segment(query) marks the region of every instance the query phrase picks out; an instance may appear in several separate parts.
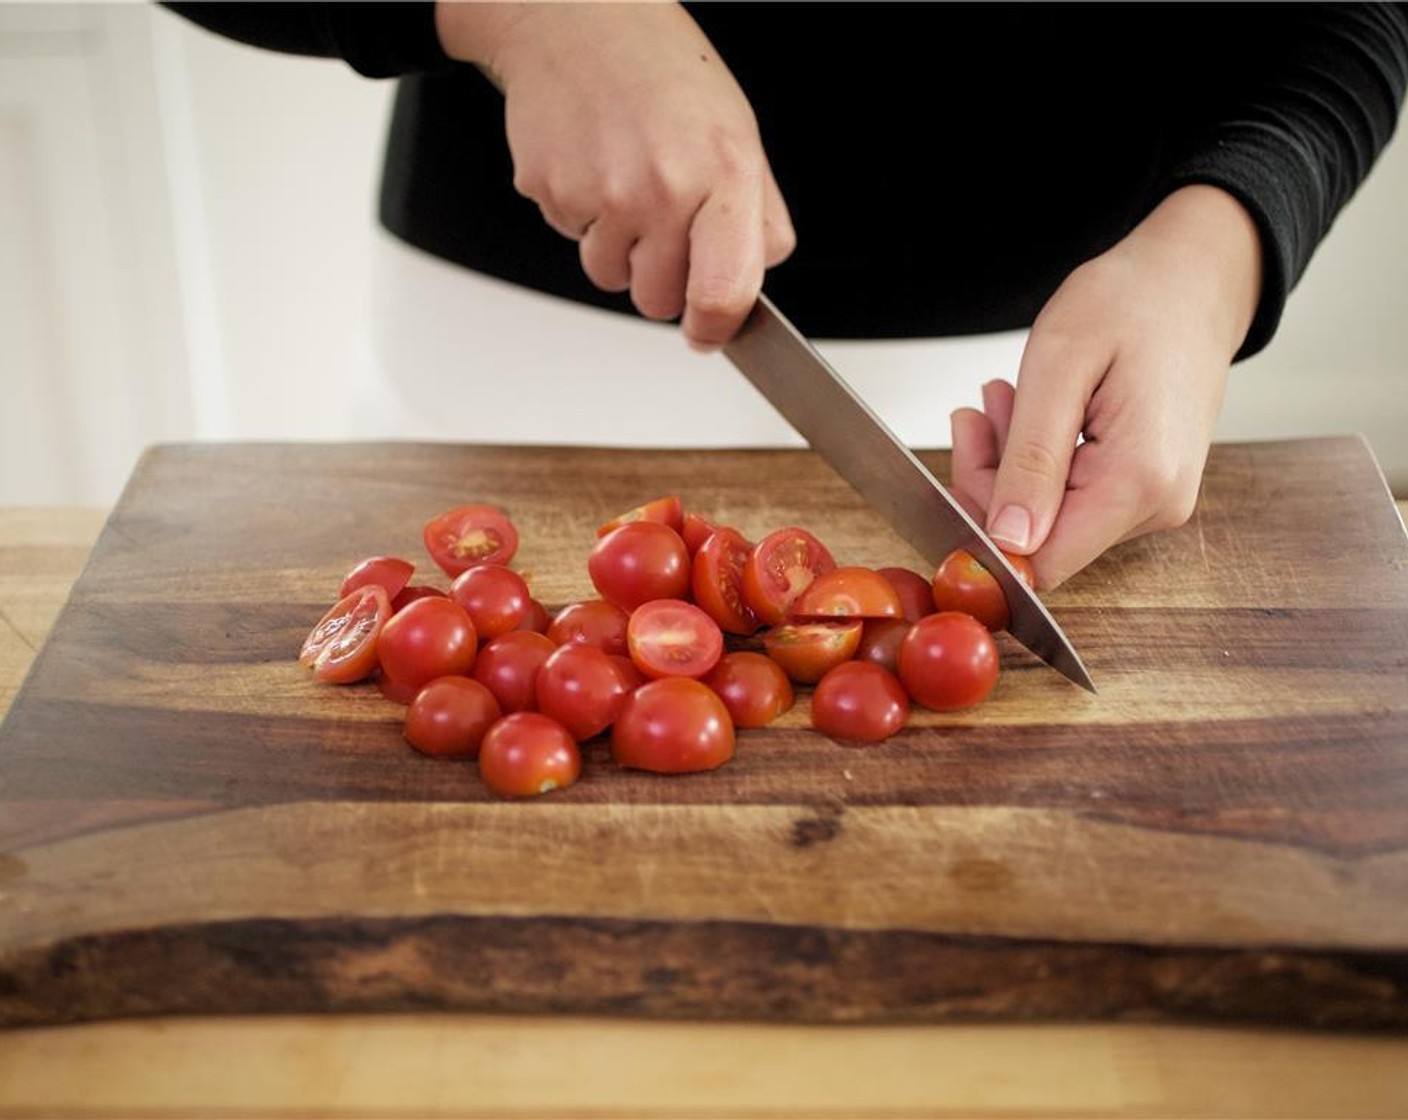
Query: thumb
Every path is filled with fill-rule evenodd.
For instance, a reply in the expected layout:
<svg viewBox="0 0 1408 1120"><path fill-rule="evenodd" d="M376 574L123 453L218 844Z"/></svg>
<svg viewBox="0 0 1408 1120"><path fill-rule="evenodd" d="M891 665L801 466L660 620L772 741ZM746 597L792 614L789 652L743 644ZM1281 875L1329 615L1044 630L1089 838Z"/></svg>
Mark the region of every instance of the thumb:
<svg viewBox="0 0 1408 1120"><path fill-rule="evenodd" d="M1050 532L1062 504L1076 443L1086 419L1086 407L1109 362L1108 356L1066 337L1059 340L1042 331L1040 319L1031 332L1023 357L1012 408L1012 417L988 508L987 532L992 539L1013 553L1030 554L1039 548Z"/></svg>

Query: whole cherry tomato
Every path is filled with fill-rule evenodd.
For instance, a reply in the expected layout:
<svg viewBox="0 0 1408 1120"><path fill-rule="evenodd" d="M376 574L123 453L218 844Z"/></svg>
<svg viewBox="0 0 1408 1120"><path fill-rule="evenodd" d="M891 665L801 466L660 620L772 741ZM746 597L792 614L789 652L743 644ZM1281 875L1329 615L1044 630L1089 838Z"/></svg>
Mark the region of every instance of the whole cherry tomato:
<svg viewBox="0 0 1408 1120"><path fill-rule="evenodd" d="M627 523L611 531L597 541L588 558L588 572L593 584L604 599L627 611L653 599L687 597L690 587L690 557L682 538L674 530L658 522L641 520Z"/></svg>
<svg viewBox="0 0 1408 1120"><path fill-rule="evenodd" d="M604 600L596 599L570 604L559 612L546 631L547 637L557 645L572 643L589 645L608 653L625 655L627 647L628 612Z"/></svg>
<svg viewBox="0 0 1408 1120"><path fill-rule="evenodd" d="M691 581L695 601L726 632L741 635L751 635L760 627L760 621L744 597L744 571L754 548L739 532L731 528L722 528L711 534L693 554Z"/></svg>
<svg viewBox="0 0 1408 1120"><path fill-rule="evenodd" d="M853 657L859 646L863 624L859 619L846 622L824 622L778 626L763 633L763 643L767 655L779 664L789 678L796 683L814 684L832 667Z"/></svg>
<svg viewBox="0 0 1408 1120"><path fill-rule="evenodd" d="M516 552L518 544L517 530L505 512L493 506L477 504L458 507L445 512L426 524L422 533L425 547L438 566L450 577L455 577L469 567L482 563L507 564Z"/></svg>
<svg viewBox="0 0 1408 1120"><path fill-rule="evenodd" d="M867 619L864 624L859 646L855 658L873 662L881 665L892 673L897 671L899 649L912 624L904 619Z"/></svg>
<svg viewBox="0 0 1408 1120"><path fill-rule="evenodd" d="M1010 622L1009 608L1005 594L994 576L968 551L960 549L949 554L936 570L931 586L932 601L938 611L961 611L972 615L992 632L1005 630ZM1033 572L1027 557L1003 551L1003 555L1028 587L1033 586Z"/></svg>
<svg viewBox="0 0 1408 1120"><path fill-rule="evenodd" d="M892 618L901 617L903 612L900 596L888 579L875 571L864 567L844 566L818 575L793 602L790 613L795 619Z"/></svg>
<svg viewBox="0 0 1408 1120"><path fill-rule="evenodd" d="M437 588L427 585L412 585L408 584L393 598L391 604L393 613L397 613L405 606L416 599L432 597L447 597L445 592Z"/></svg>
<svg viewBox="0 0 1408 1120"><path fill-rule="evenodd" d="M829 670L816 686L811 701L812 727L834 738L864 742L880 742L904 728L910 712L910 701L900 681L888 670L872 661L847 661Z"/></svg>
<svg viewBox="0 0 1408 1120"><path fill-rule="evenodd" d="M758 542L744 569L744 592L746 601L763 624L775 626L785 621L795 601L817 576L836 569L836 562L829 551L815 536L803 529L791 527L770 534Z"/></svg>
<svg viewBox="0 0 1408 1120"><path fill-rule="evenodd" d="M681 600L659 599L642 604L630 616L627 633L629 655L641 672L652 679L670 676L700 677L716 664L723 652L723 635L717 623L700 608Z"/></svg>
<svg viewBox="0 0 1408 1120"><path fill-rule="evenodd" d="M537 707L541 712L562 724L576 741L583 741L601 733L613 722L630 692L630 687L610 655L590 646L569 644L557 647L545 661L538 673L536 684Z"/></svg>
<svg viewBox="0 0 1408 1120"><path fill-rule="evenodd" d="M645 684L629 696L612 726L612 757L623 766L663 773L686 773L713 769L728 761L734 754L735 734L728 710L718 695L696 679L672 676Z"/></svg>
<svg viewBox="0 0 1408 1120"><path fill-rule="evenodd" d="M378 641L391 614L390 602L383 586L374 583L364 585L349 593L328 611L307 636L300 651L300 662L313 670L315 678L326 683L344 684L362 680L376 668Z"/></svg>
<svg viewBox="0 0 1408 1120"><path fill-rule="evenodd" d="M900 567L887 567L878 569L879 573L889 581L900 597L904 618L911 623L935 611L932 597L931 582L912 570Z"/></svg>
<svg viewBox="0 0 1408 1120"><path fill-rule="evenodd" d="M501 718L502 712L496 699L484 685L465 677L447 676L429 682L420 689L408 706L403 735L410 744L423 753L434 756L472 758L477 757L483 739L490 726Z"/></svg>
<svg viewBox="0 0 1408 1120"><path fill-rule="evenodd" d="M408 583L414 571L414 565L402 559L388 556L377 556L361 561L345 577L340 590L340 597L345 597L355 590L368 584L377 584L383 587L392 603Z"/></svg>
<svg viewBox="0 0 1408 1120"><path fill-rule="evenodd" d="M561 724L537 712L516 712L505 716L491 726L481 742L479 764L481 776L490 790L502 796L511 797L535 796L572 785L580 776L581 760L577 744Z"/></svg>
<svg viewBox="0 0 1408 1120"><path fill-rule="evenodd" d="M437 677L451 675L468 675L473 667L477 646L477 635L472 621L462 607L449 598L430 597L416 600L391 617L382 629L376 644L376 654L384 674L403 688L417 689Z"/></svg>
<svg viewBox="0 0 1408 1120"><path fill-rule="evenodd" d="M551 617L542 603L534 598L530 598L528 609L516 629L523 631L530 631L542 634L546 633L551 623Z"/></svg>
<svg viewBox="0 0 1408 1120"><path fill-rule="evenodd" d="M899 678L915 702L934 710L951 711L976 705L989 696L999 676L999 657L995 642L987 628L972 616L961 612L947 611L930 615L913 625L901 645L898 661Z"/></svg>
<svg viewBox="0 0 1408 1120"><path fill-rule="evenodd" d="M736 727L751 728L765 726L790 709L794 702L794 691L788 677L777 663L765 655L749 651L726 653L714 668L700 680L720 696Z"/></svg>
<svg viewBox="0 0 1408 1120"><path fill-rule="evenodd" d="M481 564L467 569L454 579L449 595L464 608L471 618L481 641L493 638L516 629L528 612L531 598L527 584L519 574L501 565Z"/></svg>
<svg viewBox="0 0 1408 1120"><path fill-rule="evenodd" d="M684 514L680 497L672 495L655 499L618 516L599 526L596 536L601 537L624 524L644 520L654 521L668 526L677 533L681 533L684 525Z"/></svg>
<svg viewBox="0 0 1408 1120"><path fill-rule="evenodd" d="M488 688L505 712L536 709L536 682L540 668L556 648L548 638L535 632L518 630L503 634L489 641L479 649L473 668L473 678Z"/></svg>

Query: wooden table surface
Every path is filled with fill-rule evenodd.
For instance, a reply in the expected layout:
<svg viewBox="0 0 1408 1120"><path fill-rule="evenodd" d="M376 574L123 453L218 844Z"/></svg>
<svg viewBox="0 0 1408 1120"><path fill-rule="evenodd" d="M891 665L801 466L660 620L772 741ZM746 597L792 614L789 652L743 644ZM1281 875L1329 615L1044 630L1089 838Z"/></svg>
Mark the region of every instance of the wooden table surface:
<svg viewBox="0 0 1408 1120"><path fill-rule="evenodd" d="M486 1016L404 1015L144 1020L0 1033L0 1116L473 1116L602 1117L979 1116L1408 1116L1408 1041L1400 1037L1137 1025L815 1027ZM0 715L8 708L102 526L105 511L72 509L0 510Z"/></svg>

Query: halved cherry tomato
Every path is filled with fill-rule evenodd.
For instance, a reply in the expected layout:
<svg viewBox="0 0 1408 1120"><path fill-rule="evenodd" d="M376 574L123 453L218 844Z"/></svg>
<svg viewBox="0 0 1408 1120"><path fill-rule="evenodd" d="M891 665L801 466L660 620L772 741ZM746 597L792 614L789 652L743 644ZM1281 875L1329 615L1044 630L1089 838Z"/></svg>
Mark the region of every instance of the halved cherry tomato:
<svg viewBox="0 0 1408 1120"><path fill-rule="evenodd" d="M690 587L690 557L682 539L677 532L662 523L642 520L627 523L611 531L597 541L588 558L588 572L593 584L604 599L627 611L653 599L687 597Z"/></svg>
<svg viewBox="0 0 1408 1120"><path fill-rule="evenodd" d="M1006 597L995 577L968 551L960 549L949 554L936 570L931 586L932 601L938 611L960 611L972 615L992 632L1005 630L1011 621ZM1003 555L1028 587L1033 586L1033 572L1029 560L1024 556L1003 551Z"/></svg>
<svg viewBox="0 0 1408 1120"><path fill-rule="evenodd" d="M528 631L510 631L491 640L479 649L473 668L473 678L488 688L504 712L536 709L536 681L540 668L556 647L544 635Z"/></svg>
<svg viewBox="0 0 1408 1120"><path fill-rule="evenodd" d="M687 512L684 518L681 535L691 555L695 554L704 543L719 527L711 521L694 512Z"/></svg>
<svg viewBox="0 0 1408 1120"><path fill-rule="evenodd" d="M881 665L891 672L897 671L899 649L912 624L904 619L867 619L864 624L859 646L855 655L856 659L867 660Z"/></svg>
<svg viewBox="0 0 1408 1120"><path fill-rule="evenodd" d="M612 654L625 654L627 649L626 635L629 613L599 598L571 604L561 610L548 627L546 636L557 645L572 643L588 645Z"/></svg>
<svg viewBox="0 0 1408 1120"><path fill-rule="evenodd" d="M888 670L871 661L848 661L833 667L817 684L811 700L812 727L834 738L870 743L882 741L902 729L909 718L910 701L900 681Z"/></svg>
<svg viewBox="0 0 1408 1120"><path fill-rule="evenodd" d="M700 680L720 696L736 727L749 728L765 726L790 709L794 702L794 692L790 681L779 665L767 656L752 651L739 651L725 654L711 671Z"/></svg>
<svg viewBox="0 0 1408 1120"><path fill-rule="evenodd" d="M751 635L760 627L760 621L744 598L744 570L753 552L753 546L738 532L731 528L722 528L710 535L693 555L691 581L695 601L723 630L740 635Z"/></svg>
<svg viewBox="0 0 1408 1120"><path fill-rule="evenodd" d="M631 690L611 656L591 646L569 644L556 648L543 664L537 675L536 694L538 710L562 724L577 742L583 741L604 731L614 720Z"/></svg>
<svg viewBox="0 0 1408 1120"><path fill-rule="evenodd" d="M625 524L643 520L652 521L667 525L677 533L682 533L684 522L684 514L680 497L673 495L655 499L618 516L600 526L597 531L597 536L601 537Z"/></svg>
<svg viewBox="0 0 1408 1120"><path fill-rule="evenodd" d="M345 597L355 590L368 584L382 585L392 603L407 585L414 570L414 565L403 559L387 556L377 556L361 561L344 578L339 595Z"/></svg>
<svg viewBox="0 0 1408 1120"><path fill-rule="evenodd" d="M836 569L836 562L829 551L815 536L803 529L792 527L773 532L758 543L744 569L745 600L759 619L766 625L778 625L786 619L795 601L817 576Z"/></svg>
<svg viewBox="0 0 1408 1120"><path fill-rule="evenodd" d="M768 656L778 663L792 681L804 684L815 684L829 669L853 656L858 649L863 625L859 619L847 622L825 622L783 625L766 631L763 636L764 647Z"/></svg>
<svg viewBox="0 0 1408 1120"><path fill-rule="evenodd" d="M473 666L477 647L477 635L472 621L462 607L449 598L428 597L414 601L390 618L382 628L376 644L376 654L384 674L405 688L416 688L440 676L469 674Z"/></svg>
<svg viewBox="0 0 1408 1120"><path fill-rule="evenodd" d="M715 769L734 756L735 731L726 707L717 694L696 679L673 677L647 683L629 696L613 724L611 740L613 757L619 765L663 773L683 773Z"/></svg>
<svg viewBox="0 0 1408 1120"><path fill-rule="evenodd" d="M889 581L900 597L904 619L913 622L935 611L932 596L931 583L918 573L906 568L898 567L887 567L878 569L879 573Z"/></svg>
<svg viewBox="0 0 1408 1120"><path fill-rule="evenodd" d="M490 727L482 741L479 756L480 774L488 788L501 796L514 797L535 796L572 785L580 775L581 759L577 745L563 725L539 713L533 712L516 712L505 716Z"/></svg>
<svg viewBox="0 0 1408 1120"><path fill-rule="evenodd" d="M450 577L455 577L468 568L481 563L507 564L517 551L518 535L515 527L503 510L487 505L465 505L447 511L426 524L423 531L423 539L427 550L438 566Z"/></svg>
<svg viewBox="0 0 1408 1120"><path fill-rule="evenodd" d="M392 600L391 604L393 613L398 612L409 603L421 598L438 597L442 598L447 597L445 592L437 588L427 585L406 585Z"/></svg>
<svg viewBox="0 0 1408 1120"><path fill-rule="evenodd" d="M898 662L899 678L915 702L934 710L949 711L970 707L987 698L999 677L999 657L996 645L988 629L972 616L961 612L947 611L930 615L914 624L901 645Z"/></svg>
<svg viewBox="0 0 1408 1120"><path fill-rule="evenodd" d="M350 683L364 679L376 668L378 641L386 623L392 617L390 603L385 589L377 583L363 585L339 600L312 629L302 646L299 656L300 662L313 670L315 678L326 683Z"/></svg>
<svg viewBox="0 0 1408 1120"><path fill-rule="evenodd" d="M630 616L627 633L629 656L646 677L657 678L670 676L699 677L714 667L723 652L723 635L718 625L702 609L681 600L657 599L641 605Z"/></svg>
<svg viewBox="0 0 1408 1120"><path fill-rule="evenodd" d="M462 676L447 676L431 681L421 688L410 703L405 718L404 737L417 750L433 756L472 758L477 757L484 734L502 715L499 702L483 684Z"/></svg>
<svg viewBox="0 0 1408 1120"><path fill-rule="evenodd" d="M528 609L523 618L515 629L522 631L530 631L545 634L551 623L551 617L542 603L534 598L530 598Z"/></svg>
<svg viewBox="0 0 1408 1120"><path fill-rule="evenodd" d="M528 611L531 598L527 584L517 572L497 564L480 564L467 569L454 579L449 595L464 608L471 618L481 641L493 638L516 629Z"/></svg>
<svg viewBox="0 0 1408 1120"><path fill-rule="evenodd" d="M888 618L901 617L903 610L899 594L887 579L874 570L856 566L844 566L818 575L797 598L791 607L791 616L798 619L853 618Z"/></svg>

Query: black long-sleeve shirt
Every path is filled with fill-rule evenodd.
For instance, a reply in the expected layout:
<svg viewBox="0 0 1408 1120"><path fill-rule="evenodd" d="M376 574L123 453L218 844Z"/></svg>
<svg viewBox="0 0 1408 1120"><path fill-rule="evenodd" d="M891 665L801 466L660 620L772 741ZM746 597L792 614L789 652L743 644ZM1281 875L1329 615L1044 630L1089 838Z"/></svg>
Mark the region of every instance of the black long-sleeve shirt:
<svg viewBox="0 0 1408 1120"><path fill-rule="evenodd" d="M1027 326L1071 269L1114 244L1174 188L1191 183L1213 183L1237 197L1256 220L1264 255L1263 294L1242 357L1270 341L1290 289L1393 133L1408 81L1408 4L823 4L703 3L689 8L749 97L800 240L792 258L768 273L767 290L806 333L822 338L908 337L972 333ZM181 14L233 38L284 51L341 58L365 76L400 78L381 189L380 216L387 229L418 247L487 274L586 303L629 312L629 298L597 291L581 271L575 246L546 227L535 205L514 192L500 93L472 66L451 62L438 46L430 3L171 3Z"/></svg>

